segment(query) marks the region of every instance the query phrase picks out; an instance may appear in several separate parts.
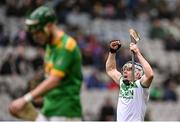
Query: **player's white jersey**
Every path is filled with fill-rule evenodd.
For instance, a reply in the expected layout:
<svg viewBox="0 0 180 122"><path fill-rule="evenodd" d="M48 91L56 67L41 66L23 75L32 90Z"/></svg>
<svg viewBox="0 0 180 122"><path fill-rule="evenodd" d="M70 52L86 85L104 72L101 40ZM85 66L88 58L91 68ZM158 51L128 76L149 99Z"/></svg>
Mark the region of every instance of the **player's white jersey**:
<svg viewBox="0 0 180 122"><path fill-rule="evenodd" d="M144 119L145 114L146 110L147 102L149 98L149 93L148 88L143 88L141 84L140 85L140 80L135 81L133 84L129 85L124 84L123 81L123 77L121 77L120 82L120 87L118 103L117 110L117 121L121 122L124 121L143 121Z"/></svg>

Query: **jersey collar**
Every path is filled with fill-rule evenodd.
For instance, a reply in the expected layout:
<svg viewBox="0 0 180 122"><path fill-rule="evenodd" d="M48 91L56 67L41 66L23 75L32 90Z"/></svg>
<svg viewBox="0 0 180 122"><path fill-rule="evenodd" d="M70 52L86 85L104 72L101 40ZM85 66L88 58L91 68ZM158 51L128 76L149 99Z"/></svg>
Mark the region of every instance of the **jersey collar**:
<svg viewBox="0 0 180 122"><path fill-rule="evenodd" d="M64 32L63 31L59 31L56 33L56 37L51 40L51 45L57 46L61 44L61 41L60 40L64 34Z"/></svg>

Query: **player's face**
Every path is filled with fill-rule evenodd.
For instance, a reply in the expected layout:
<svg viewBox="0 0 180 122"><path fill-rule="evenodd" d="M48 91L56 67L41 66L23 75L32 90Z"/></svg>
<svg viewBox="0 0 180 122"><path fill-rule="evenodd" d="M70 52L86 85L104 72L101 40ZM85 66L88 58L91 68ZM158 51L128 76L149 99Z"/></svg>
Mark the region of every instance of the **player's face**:
<svg viewBox="0 0 180 122"><path fill-rule="evenodd" d="M121 70L123 70L123 74L124 80L131 80L132 78L132 64L129 63L127 64L124 66L123 65L123 69ZM139 79L141 76L141 70L140 70L136 68L135 69L135 80Z"/></svg>
<svg viewBox="0 0 180 122"><path fill-rule="evenodd" d="M132 72L132 65L130 66L124 66L123 69L123 74L124 80L131 80Z"/></svg>
<svg viewBox="0 0 180 122"><path fill-rule="evenodd" d="M42 45L43 45L47 42L48 36L45 32L39 31L32 31L31 33L34 40L36 42Z"/></svg>

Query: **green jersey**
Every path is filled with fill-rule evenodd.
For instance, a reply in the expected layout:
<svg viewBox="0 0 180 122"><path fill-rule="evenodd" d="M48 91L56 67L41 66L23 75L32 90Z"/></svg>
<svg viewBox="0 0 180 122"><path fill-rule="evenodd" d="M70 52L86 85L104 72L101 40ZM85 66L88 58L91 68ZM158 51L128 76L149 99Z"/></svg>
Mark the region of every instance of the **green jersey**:
<svg viewBox="0 0 180 122"><path fill-rule="evenodd" d="M44 104L42 109L42 113L46 116L49 117L53 116L74 117L81 117L82 107L81 109L80 96L80 92L82 80L81 61L81 56L80 51L74 39L62 32L61 31L57 39L52 40L52 44L47 45L46 49L45 60L45 66L46 76L48 77L49 74L61 77L60 83L59 86L53 89L46 94L45 93L44 100Z"/></svg>

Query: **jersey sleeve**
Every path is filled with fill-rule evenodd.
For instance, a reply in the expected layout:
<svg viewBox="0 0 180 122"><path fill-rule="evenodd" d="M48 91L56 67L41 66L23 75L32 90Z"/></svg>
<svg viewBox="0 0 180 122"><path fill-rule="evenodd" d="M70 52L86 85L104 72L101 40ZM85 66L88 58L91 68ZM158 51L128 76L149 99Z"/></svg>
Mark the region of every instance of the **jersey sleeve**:
<svg viewBox="0 0 180 122"><path fill-rule="evenodd" d="M64 48L60 49L57 49L56 52L55 56L53 58L53 67L50 73L50 74L61 77L64 77L65 75L71 67L71 66L73 62L73 49L74 49L76 45L75 46L75 42L71 42L75 40L70 40L73 38L69 38Z"/></svg>
<svg viewBox="0 0 180 122"><path fill-rule="evenodd" d="M136 82L138 87L144 88L148 88L146 89L150 88L148 87L143 86L140 80L137 80Z"/></svg>

